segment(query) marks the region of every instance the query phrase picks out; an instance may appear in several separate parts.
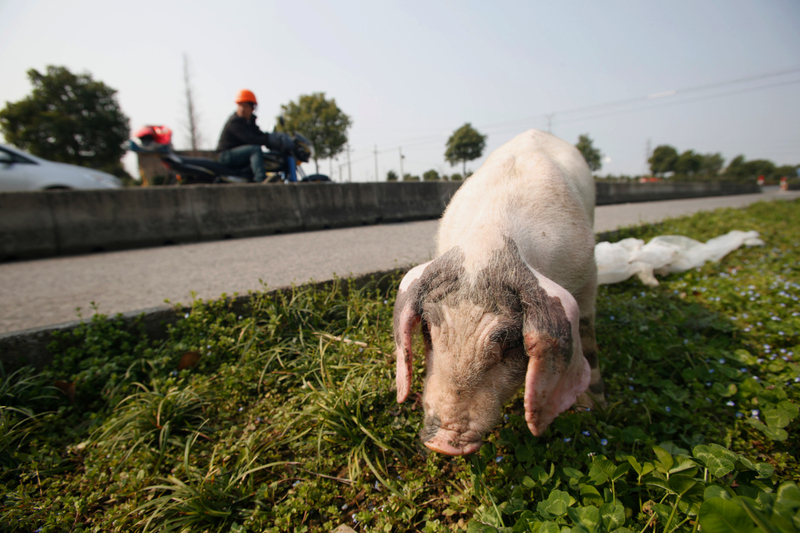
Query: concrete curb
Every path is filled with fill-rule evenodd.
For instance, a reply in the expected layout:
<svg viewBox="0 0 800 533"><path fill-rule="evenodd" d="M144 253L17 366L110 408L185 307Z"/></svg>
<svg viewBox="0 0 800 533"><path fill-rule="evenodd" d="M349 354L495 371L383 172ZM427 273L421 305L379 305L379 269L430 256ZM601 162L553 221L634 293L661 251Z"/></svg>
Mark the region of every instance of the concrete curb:
<svg viewBox="0 0 800 533"><path fill-rule="evenodd" d="M358 183L342 184L322 183L268 186L252 184L223 186L213 185L132 188L128 189L0 193L0 260L25 259L237 238L293 232L438 218L462 182ZM631 183L597 182L597 205L754 193L760 192L758 185L719 182Z"/></svg>

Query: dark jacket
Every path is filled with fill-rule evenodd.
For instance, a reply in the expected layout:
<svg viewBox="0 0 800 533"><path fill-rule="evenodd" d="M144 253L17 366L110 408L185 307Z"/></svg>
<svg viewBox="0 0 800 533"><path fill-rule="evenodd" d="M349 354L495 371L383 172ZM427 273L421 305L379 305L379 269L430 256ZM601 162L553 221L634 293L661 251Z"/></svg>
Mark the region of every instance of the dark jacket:
<svg viewBox="0 0 800 533"><path fill-rule="evenodd" d="M262 132L256 124L256 117L254 114L249 121L235 113L228 120L225 125L220 136L217 148L217 153L241 146L246 145L263 145L272 148L270 138L270 134Z"/></svg>

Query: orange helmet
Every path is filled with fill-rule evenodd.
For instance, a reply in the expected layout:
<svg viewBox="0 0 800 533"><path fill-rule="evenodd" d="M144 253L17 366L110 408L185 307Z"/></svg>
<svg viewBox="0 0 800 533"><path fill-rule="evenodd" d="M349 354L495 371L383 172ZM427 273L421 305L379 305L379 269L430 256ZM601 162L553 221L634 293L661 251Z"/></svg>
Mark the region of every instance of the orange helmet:
<svg viewBox="0 0 800 533"><path fill-rule="evenodd" d="M235 103L239 103L248 102L257 105L257 101L255 96L253 92L247 89L241 89L237 94L235 101Z"/></svg>

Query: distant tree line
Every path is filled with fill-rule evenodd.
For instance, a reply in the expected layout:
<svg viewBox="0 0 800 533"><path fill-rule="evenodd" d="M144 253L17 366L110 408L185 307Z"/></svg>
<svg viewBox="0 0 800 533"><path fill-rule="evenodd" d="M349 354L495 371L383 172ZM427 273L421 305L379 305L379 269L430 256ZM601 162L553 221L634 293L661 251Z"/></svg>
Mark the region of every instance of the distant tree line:
<svg viewBox="0 0 800 533"><path fill-rule="evenodd" d="M413 175L409 173L405 173L401 181L409 182L430 181L463 181L463 175L456 173L449 176L445 174L440 175L437 170L432 169L423 173L421 178L417 175ZM388 182L393 182L400 181L398 175L394 170L389 170L386 177Z"/></svg>
<svg viewBox="0 0 800 533"><path fill-rule="evenodd" d="M762 159L747 161L744 155L739 155L734 158L725 167L725 159L721 153L702 154L689 149L680 154L674 147L667 145L661 145L656 147L648 161L653 176L683 181L706 181L722 179L739 182L754 181L763 176L766 181L776 181L783 177L792 178L798 178L797 169L799 165L785 165L779 166L770 160Z"/></svg>

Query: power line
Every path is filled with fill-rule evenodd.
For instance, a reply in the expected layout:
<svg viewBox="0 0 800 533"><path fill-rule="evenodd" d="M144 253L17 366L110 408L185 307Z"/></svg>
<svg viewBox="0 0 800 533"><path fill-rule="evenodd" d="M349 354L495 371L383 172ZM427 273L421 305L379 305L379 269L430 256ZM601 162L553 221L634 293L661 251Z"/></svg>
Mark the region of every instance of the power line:
<svg viewBox="0 0 800 533"><path fill-rule="evenodd" d="M800 83L800 79L746 88L692 98L681 98L686 94L791 74L800 72L800 66L786 69L738 78L645 95L598 104L542 114L506 122L477 126L484 130L495 130L491 133L499 133L518 128L520 124L529 124L535 120L548 121L548 130L554 121L560 123L588 120L621 114L695 102ZM362 148L350 149L354 152L368 151L370 155L352 161L353 164L384 154L403 148L421 147L438 145L449 133L440 133L411 138L393 143L391 147L382 150ZM659 99L678 95L679 100L649 105L641 105ZM583 115L585 113L621 106L630 106L624 109L619 109L603 113ZM557 119L558 115L575 115L580 115Z"/></svg>

